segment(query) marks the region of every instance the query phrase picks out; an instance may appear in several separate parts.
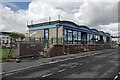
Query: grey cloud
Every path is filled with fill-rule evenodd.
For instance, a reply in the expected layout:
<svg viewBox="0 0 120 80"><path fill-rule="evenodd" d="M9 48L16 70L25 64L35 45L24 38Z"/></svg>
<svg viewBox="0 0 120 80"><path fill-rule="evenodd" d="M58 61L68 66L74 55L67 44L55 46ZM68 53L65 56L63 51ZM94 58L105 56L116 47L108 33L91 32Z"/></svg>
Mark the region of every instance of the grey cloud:
<svg viewBox="0 0 120 80"><path fill-rule="evenodd" d="M101 30L105 30L109 32L112 32L112 30L114 34L118 32L115 32L118 30L114 29L113 28L115 27L111 27L110 29L106 29L109 27L105 27L106 26L110 25L111 26L115 26L116 28L116 25L111 25L111 23L117 23L118 15L117 8L118 10L117 3L111 2L92 2L88 3L78 2L80 3L74 2L64 2L58 3L53 2L47 3L40 3L32 1L29 5L28 9L26 10L14 12L9 9L6 10L5 7L2 7L3 10L7 11L7 17L2 11L3 26L3 30L5 31L9 30L14 31L25 32L27 31L26 22L27 20L32 21L30 20L34 20L34 23L38 23L46 21L48 21L48 17L51 16L51 20L55 20L60 13L61 17L61 20L67 20L72 21L80 25L83 23L84 24L91 28L95 28ZM103 25L105 26L103 27L101 27Z"/></svg>
<svg viewBox="0 0 120 80"><path fill-rule="evenodd" d="M118 12L117 3L109 2L102 2L100 3L89 3L89 7L88 5L86 12L85 10L85 18L87 18L88 22L89 20L88 25L94 25L92 26L97 25L105 25L111 23L116 23L118 20L118 14L117 10Z"/></svg>

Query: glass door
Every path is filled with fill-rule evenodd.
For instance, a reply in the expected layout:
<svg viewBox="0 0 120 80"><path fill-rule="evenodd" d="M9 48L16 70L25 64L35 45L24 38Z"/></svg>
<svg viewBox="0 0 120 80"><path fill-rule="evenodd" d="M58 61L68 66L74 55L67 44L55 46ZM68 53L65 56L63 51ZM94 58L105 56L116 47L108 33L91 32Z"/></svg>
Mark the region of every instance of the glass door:
<svg viewBox="0 0 120 80"><path fill-rule="evenodd" d="M45 29L44 32L44 44L48 46L46 47L49 47L49 29Z"/></svg>

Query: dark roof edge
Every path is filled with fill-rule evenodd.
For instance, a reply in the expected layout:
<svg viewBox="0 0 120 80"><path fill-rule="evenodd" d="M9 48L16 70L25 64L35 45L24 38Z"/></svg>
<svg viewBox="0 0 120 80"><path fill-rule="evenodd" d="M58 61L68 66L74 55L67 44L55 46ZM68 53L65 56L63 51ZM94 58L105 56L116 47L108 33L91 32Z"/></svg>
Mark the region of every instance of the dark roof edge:
<svg viewBox="0 0 120 80"><path fill-rule="evenodd" d="M37 26L50 25L58 23L65 23L63 22L68 23L69 23L73 25L78 27L82 27L86 28L90 30L93 30L97 32L101 32L105 34L109 34L110 35L109 33L104 33L106 32L100 31L98 30L93 28L93 29L90 28L84 25L79 25L71 21L64 20L60 21L61 20L57 20L55 21L45 22L36 24L28 25L26 26L29 28L34 27L32 26Z"/></svg>

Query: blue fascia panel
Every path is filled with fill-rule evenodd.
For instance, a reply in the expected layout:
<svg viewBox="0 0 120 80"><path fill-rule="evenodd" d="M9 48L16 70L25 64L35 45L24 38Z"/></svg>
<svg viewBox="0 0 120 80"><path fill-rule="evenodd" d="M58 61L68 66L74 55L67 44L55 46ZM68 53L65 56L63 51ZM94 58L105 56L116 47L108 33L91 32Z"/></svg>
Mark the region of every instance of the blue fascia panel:
<svg viewBox="0 0 120 80"><path fill-rule="evenodd" d="M50 25L44 26L40 26L29 28L29 30L40 30L44 29L53 28L60 27L55 25L58 25L56 24L54 25Z"/></svg>
<svg viewBox="0 0 120 80"><path fill-rule="evenodd" d="M74 30L82 32L91 33L89 31L77 28L68 26L63 26L67 29Z"/></svg>
<svg viewBox="0 0 120 80"><path fill-rule="evenodd" d="M83 30L90 31L86 28L80 27L81 26L76 26L69 24L62 24L60 25L65 26L69 28L69 27L74 28L80 29Z"/></svg>

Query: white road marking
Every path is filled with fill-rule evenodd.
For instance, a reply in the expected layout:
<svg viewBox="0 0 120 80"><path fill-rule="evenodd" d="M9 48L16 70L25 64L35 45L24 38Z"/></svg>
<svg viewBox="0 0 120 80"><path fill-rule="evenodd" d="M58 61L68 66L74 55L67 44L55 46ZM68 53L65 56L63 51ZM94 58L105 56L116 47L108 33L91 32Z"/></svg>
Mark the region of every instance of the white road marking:
<svg viewBox="0 0 120 80"><path fill-rule="evenodd" d="M51 64L59 62L60 61L53 61L55 62L44 63L39 65L31 66L19 69L9 71L9 72L0 73L0 74L4 74L9 75L14 73L15 72L22 71L23 70L32 68L41 66L47 64Z"/></svg>
<svg viewBox="0 0 120 80"><path fill-rule="evenodd" d="M66 61L70 59L64 59Z"/></svg>
<svg viewBox="0 0 120 80"><path fill-rule="evenodd" d="M63 70L59 70L58 72L62 72L66 70L67 69L61 69Z"/></svg>
<svg viewBox="0 0 120 80"><path fill-rule="evenodd" d="M1 74L4 74L9 75L14 73L15 72L21 71L27 69L37 67L44 65L46 64L44 62L43 64L32 66L27 67L19 69L8 71L10 72L5 72Z"/></svg>
<svg viewBox="0 0 120 80"><path fill-rule="evenodd" d="M59 60L62 61L66 61L64 60Z"/></svg>
<svg viewBox="0 0 120 80"><path fill-rule="evenodd" d="M49 74L43 75L42 78L47 77L53 74L51 73Z"/></svg>
<svg viewBox="0 0 120 80"><path fill-rule="evenodd" d="M70 68L75 68L77 66L73 66Z"/></svg>
<svg viewBox="0 0 120 80"><path fill-rule="evenodd" d="M119 73L120 75L120 72Z"/></svg>
<svg viewBox="0 0 120 80"><path fill-rule="evenodd" d="M90 55L86 55L81 57L84 58Z"/></svg>
<svg viewBox="0 0 120 80"><path fill-rule="evenodd" d="M0 73L0 75L5 74L5 72L1 72L3 73Z"/></svg>
<svg viewBox="0 0 120 80"><path fill-rule="evenodd" d="M117 76L113 79L115 80L119 77Z"/></svg>
<svg viewBox="0 0 120 80"><path fill-rule="evenodd" d="M69 58L69 60L72 59L76 59L74 58Z"/></svg>
<svg viewBox="0 0 120 80"><path fill-rule="evenodd" d="M80 58L80 56L75 57L78 58Z"/></svg>
<svg viewBox="0 0 120 80"><path fill-rule="evenodd" d="M54 62L49 62L49 64L56 63L60 61L52 61Z"/></svg>
<svg viewBox="0 0 120 80"><path fill-rule="evenodd" d="M83 65L83 63L79 64L82 65Z"/></svg>
<svg viewBox="0 0 120 80"><path fill-rule="evenodd" d="M19 69L13 70L8 72L0 73L1 74L7 74L8 75L13 73L14 72L15 72L27 69L37 67L47 64L52 64L62 61L70 60L73 59L77 59L75 58L69 58L67 59L61 60L59 61L59 60L52 62L45 63L38 65L31 66ZM78 58L82 57L80 58L84 57L87 57L89 55L85 55L84 56L80 56L76 57ZM93 61L94 61L94 60L93 59ZM89 62L88 61L88 63L89 63ZM82 64L81 63L81 65L82 65Z"/></svg>
<svg viewBox="0 0 120 80"><path fill-rule="evenodd" d="M91 61L86 62L89 63Z"/></svg>

